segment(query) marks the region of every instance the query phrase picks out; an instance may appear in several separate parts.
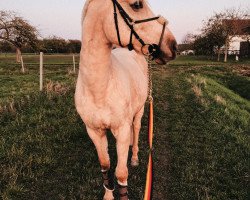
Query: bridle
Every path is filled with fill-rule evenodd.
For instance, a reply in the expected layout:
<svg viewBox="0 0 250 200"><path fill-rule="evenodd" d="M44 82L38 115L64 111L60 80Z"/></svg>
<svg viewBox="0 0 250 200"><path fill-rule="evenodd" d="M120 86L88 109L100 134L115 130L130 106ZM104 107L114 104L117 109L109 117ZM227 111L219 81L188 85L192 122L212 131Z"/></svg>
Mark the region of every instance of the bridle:
<svg viewBox="0 0 250 200"><path fill-rule="evenodd" d="M167 24L166 20L164 20L163 27L159 42L158 44L147 44L143 41L135 30L134 27L134 25L138 24L152 21L157 20L161 18L161 16L158 16L141 20L133 20L127 13L120 4L120 3L117 2L117 0L112 0L114 8L114 18L116 31L119 44L121 47L125 47L126 46L122 45L121 40L118 22L117 9L125 22L130 29L131 31L130 36L130 40L128 46L127 44L127 48L131 51L134 50L134 47L132 43L133 37L133 36L141 43L142 47L141 46L141 51L144 55L151 56L152 59L160 58L162 54L161 47L165 30L166 24ZM146 47L148 47L148 53L144 53L143 50Z"/></svg>

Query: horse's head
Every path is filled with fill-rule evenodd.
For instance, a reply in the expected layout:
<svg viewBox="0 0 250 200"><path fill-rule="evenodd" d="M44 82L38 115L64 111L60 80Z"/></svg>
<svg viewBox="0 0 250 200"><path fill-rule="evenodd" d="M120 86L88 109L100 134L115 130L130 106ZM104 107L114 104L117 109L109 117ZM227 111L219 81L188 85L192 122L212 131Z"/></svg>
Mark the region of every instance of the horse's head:
<svg viewBox="0 0 250 200"><path fill-rule="evenodd" d="M141 52L145 54L153 54L155 59L158 64L164 64L169 61L175 58L176 54L176 41L173 35L170 31L166 26L168 22L162 17L156 17L151 10L146 0L105 0L102 12L103 16L101 16L103 21L103 26L107 39L113 44L126 47L127 45L129 49L134 49L138 52ZM131 37L131 29L133 29L132 32L132 40Z"/></svg>

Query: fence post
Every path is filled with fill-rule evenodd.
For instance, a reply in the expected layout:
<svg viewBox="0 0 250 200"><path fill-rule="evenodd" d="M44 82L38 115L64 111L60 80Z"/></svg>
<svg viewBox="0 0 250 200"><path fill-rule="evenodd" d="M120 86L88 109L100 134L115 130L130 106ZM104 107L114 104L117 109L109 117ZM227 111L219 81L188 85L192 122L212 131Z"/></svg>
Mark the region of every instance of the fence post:
<svg viewBox="0 0 250 200"><path fill-rule="evenodd" d="M73 53L73 72L76 73L76 66L75 59L75 55Z"/></svg>
<svg viewBox="0 0 250 200"><path fill-rule="evenodd" d="M40 52L40 91L44 90L43 89L43 52Z"/></svg>
<svg viewBox="0 0 250 200"><path fill-rule="evenodd" d="M22 69L21 68L22 73L25 73L25 71L23 59L22 54L20 58L21 59L21 63Z"/></svg>

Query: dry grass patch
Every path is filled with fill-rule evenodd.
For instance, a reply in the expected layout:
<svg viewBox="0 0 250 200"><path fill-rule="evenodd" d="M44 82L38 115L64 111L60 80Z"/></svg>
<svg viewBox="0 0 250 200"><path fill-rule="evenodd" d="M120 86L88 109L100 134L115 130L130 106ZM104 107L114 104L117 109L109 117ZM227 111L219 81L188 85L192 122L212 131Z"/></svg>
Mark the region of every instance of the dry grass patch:
<svg viewBox="0 0 250 200"><path fill-rule="evenodd" d="M215 96L215 101L220 104L225 105L226 103L225 99L219 95L217 93Z"/></svg>
<svg viewBox="0 0 250 200"><path fill-rule="evenodd" d="M250 77L250 69L248 65L241 65L243 66L240 65L238 66L234 66L233 68L233 72L243 76Z"/></svg>
<svg viewBox="0 0 250 200"><path fill-rule="evenodd" d="M202 95L202 91L200 87L196 85L195 84L192 88L192 89L194 93L197 97L201 97Z"/></svg>
<svg viewBox="0 0 250 200"><path fill-rule="evenodd" d="M61 95L67 94L66 93L68 90L69 92L69 87L66 86L58 82L55 82L54 84L54 82L50 80L46 85L46 92L49 93L55 93Z"/></svg>
<svg viewBox="0 0 250 200"><path fill-rule="evenodd" d="M16 107L14 99L11 99L10 102L9 102L4 105L0 105L0 113L7 112L14 114L16 113Z"/></svg>
<svg viewBox="0 0 250 200"><path fill-rule="evenodd" d="M194 93L198 98L202 96L202 89L204 89L206 87L207 83L206 84L206 79L198 75L196 75L192 74L190 79L189 77L187 80L190 84L191 82L192 88L192 89Z"/></svg>
<svg viewBox="0 0 250 200"><path fill-rule="evenodd" d="M69 68L67 69L67 73L69 76L73 76L77 74L77 71L75 71L71 68ZM77 69L76 68L76 70L77 70Z"/></svg>

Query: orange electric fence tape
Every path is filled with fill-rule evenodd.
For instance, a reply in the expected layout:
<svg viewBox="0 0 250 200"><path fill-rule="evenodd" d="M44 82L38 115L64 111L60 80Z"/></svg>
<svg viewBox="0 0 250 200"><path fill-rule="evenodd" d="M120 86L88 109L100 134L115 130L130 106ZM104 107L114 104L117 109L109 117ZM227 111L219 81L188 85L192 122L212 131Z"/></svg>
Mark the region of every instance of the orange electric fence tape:
<svg viewBox="0 0 250 200"><path fill-rule="evenodd" d="M148 131L148 137L150 150L149 155L148 169L147 171L146 184L145 191L144 200L151 200L152 196L152 192L153 176L153 160L152 156L153 138L153 100L151 99L149 103L149 114Z"/></svg>

